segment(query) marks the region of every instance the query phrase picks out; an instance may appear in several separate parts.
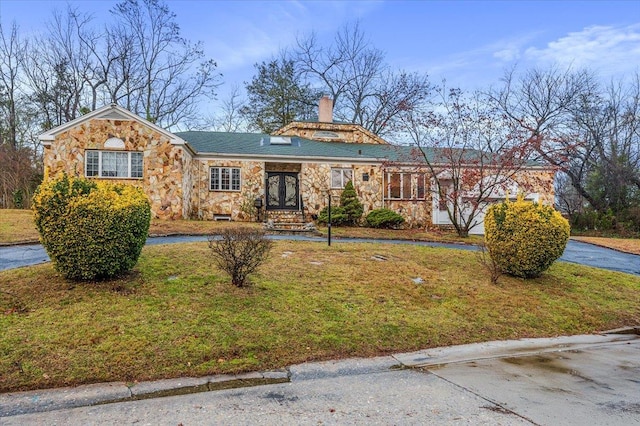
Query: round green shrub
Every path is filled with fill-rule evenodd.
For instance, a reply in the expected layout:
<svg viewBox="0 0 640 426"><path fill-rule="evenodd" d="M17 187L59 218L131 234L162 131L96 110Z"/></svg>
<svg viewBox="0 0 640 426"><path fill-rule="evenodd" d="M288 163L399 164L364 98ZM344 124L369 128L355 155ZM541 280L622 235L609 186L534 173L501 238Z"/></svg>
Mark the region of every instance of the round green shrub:
<svg viewBox="0 0 640 426"><path fill-rule="evenodd" d="M73 280L90 280L114 277L132 268L136 263L147 238L151 215L149 202L142 190L130 185L96 182L85 179L69 177L64 173L53 179L47 179L37 188L33 201L33 207L35 223L40 235L40 239L56 268L65 278Z"/></svg>
<svg viewBox="0 0 640 426"><path fill-rule="evenodd" d="M348 224L349 221L344 208L340 206L332 206L331 211L331 221L332 225L338 226ZM328 223L328 207L325 207L319 212L317 222L325 225Z"/></svg>
<svg viewBox="0 0 640 426"><path fill-rule="evenodd" d="M351 181L348 181L344 188L340 198L340 205L344 210L344 212L347 217L346 223L352 225L357 225L362 217L364 210L362 203L358 200L357 194Z"/></svg>
<svg viewBox="0 0 640 426"><path fill-rule="evenodd" d="M396 229L405 222L404 218L399 214L392 210L383 208L372 210L366 217L366 222L368 226L375 228L385 228Z"/></svg>
<svg viewBox="0 0 640 426"><path fill-rule="evenodd" d="M485 216L484 222L485 230L485 243L491 257L502 272L518 277L527 278L536 277L549 268L553 262L561 256L564 251L569 237L570 229L569 222L551 207L525 201L520 196L517 201L513 202L508 201L490 206Z"/></svg>

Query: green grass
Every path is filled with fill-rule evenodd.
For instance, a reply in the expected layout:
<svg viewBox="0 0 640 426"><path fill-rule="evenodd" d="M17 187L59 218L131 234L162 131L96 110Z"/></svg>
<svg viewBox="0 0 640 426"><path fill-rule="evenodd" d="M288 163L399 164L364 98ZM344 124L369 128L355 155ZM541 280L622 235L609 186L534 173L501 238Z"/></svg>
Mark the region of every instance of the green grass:
<svg viewBox="0 0 640 426"><path fill-rule="evenodd" d="M368 356L488 340L579 334L640 323L640 277L558 262L539 279L525 281L502 276L499 285L491 285L485 271L480 268L473 252L399 245L334 243L330 248L321 243L277 242L269 260L252 279L254 287L240 290L230 285L227 277L213 267L206 243L146 247L133 273L114 281L75 284L62 280L49 263L0 273L0 391L26 390L105 381L134 381L278 368L305 361L355 356ZM371 259L375 254L385 256L386 262ZM424 278L424 284L416 285L411 279Z"/></svg>
<svg viewBox="0 0 640 426"><path fill-rule="evenodd" d="M0 209L0 243L13 243L38 240L38 234L33 221L31 210L9 209Z"/></svg>
<svg viewBox="0 0 640 426"><path fill-rule="evenodd" d="M427 241L460 242L471 244L479 244L483 238L479 236L471 236L467 238L459 238L455 232L433 230L427 231L420 229L392 230L360 227L333 227L332 235L337 238L346 237L389 239L402 239ZM154 235L171 235L175 234L188 235L204 235L218 232L222 228L233 226L261 227L260 223L250 222L237 222L194 220L166 220L152 219L149 234ZM0 243L37 242L39 236L34 224L31 210L14 210L0 209ZM326 236L327 231L326 227L321 227L320 231Z"/></svg>

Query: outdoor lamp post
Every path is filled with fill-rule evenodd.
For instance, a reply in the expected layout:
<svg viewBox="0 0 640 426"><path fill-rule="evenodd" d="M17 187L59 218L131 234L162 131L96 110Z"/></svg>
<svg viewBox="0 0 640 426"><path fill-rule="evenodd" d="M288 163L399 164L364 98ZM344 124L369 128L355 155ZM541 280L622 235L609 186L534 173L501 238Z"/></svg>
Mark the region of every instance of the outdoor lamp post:
<svg viewBox="0 0 640 426"><path fill-rule="evenodd" d="M331 246L331 226L332 228L331 219L331 194L330 189L327 191L328 195L328 215L327 232L328 246Z"/></svg>

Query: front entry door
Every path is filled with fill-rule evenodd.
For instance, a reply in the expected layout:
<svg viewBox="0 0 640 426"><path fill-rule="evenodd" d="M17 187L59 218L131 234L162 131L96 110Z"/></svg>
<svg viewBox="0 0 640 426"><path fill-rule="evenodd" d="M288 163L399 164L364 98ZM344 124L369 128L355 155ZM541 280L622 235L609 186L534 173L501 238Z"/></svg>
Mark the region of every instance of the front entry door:
<svg viewBox="0 0 640 426"><path fill-rule="evenodd" d="M285 172L267 172L267 178L266 193L267 203L266 208L269 210L299 210L299 186L297 173Z"/></svg>

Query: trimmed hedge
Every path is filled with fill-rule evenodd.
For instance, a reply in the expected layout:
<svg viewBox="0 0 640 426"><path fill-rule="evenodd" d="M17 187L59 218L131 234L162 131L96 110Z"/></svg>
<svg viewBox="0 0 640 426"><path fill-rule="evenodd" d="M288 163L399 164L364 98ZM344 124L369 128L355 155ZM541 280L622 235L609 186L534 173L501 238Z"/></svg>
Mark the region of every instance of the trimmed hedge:
<svg viewBox="0 0 640 426"><path fill-rule="evenodd" d="M366 222L368 226L375 228L387 228L394 229L398 227L404 223L405 219L401 215L390 209L383 208L372 210L366 217Z"/></svg>
<svg viewBox="0 0 640 426"><path fill-rule="evenodd" d="M46 179L37 189L33 199L34 220L40 235L40 239L56 268L65 278L73 280L90 280L114 277L130 269L136 264L147 237L151 219L150 204L142 190L130 185L93 181L61 174L54 179Z"/></svg>
<svg viewBox="0 0 640 426"><path fill-rule="evenodd" d="M551 207L525 201L521 196L514 202L507 201L490 206L485 216L484 222L485 230L485 243L491 257L502 272L515 276L525 278L531 278L536 277L549 268L563 253L569 238L570 228L568 221Z"/></svg>

